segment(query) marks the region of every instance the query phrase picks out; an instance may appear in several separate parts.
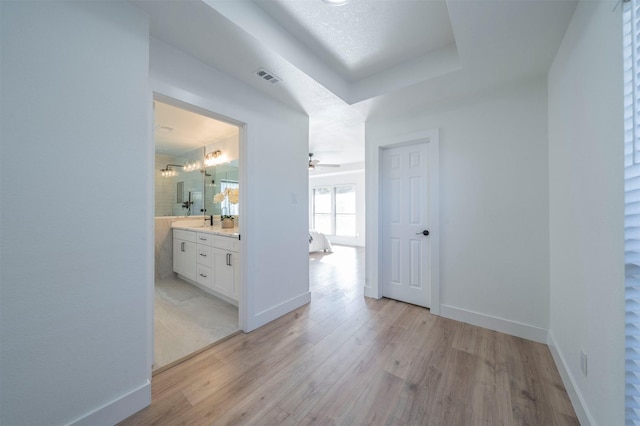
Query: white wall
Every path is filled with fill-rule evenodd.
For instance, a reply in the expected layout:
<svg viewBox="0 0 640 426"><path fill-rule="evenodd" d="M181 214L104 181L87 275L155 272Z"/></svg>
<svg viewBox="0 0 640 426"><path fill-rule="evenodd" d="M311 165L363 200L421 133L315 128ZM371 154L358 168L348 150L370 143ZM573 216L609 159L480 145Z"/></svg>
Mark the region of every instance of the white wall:
<svg viewBox="0 0 640 426"><path fill-rule="evenodd" d="M352 171L341 173L331 173L325 174L309 175L309 227L313 222L312 213L313 199L313 188L323 186L333 186L351 184L355 185L356 197L356 237L327 236L332 243L354 246L364 246L365 242L365 175L363 169L358 171Z"/></svg>
<svg viewBox="0 0 640 426"><path fill-rule="evenodd" d="M548 198L546 126L546 82L542 78L521 83L517 86L444 104L440 107L400 117L379 118L366 123L366 147L367 153L402 135L439 129L440 153L440 229L431 232L440 232L440 311L442 315L539 341L545 340L549 317L548 234ZM376 253L367 253L367 283L376 285ZM367 162L367 184L371 192L378 190L368 173L378 166ZM369 204L370 195L367 191L367 211L378 208Z"/></svg>
<svg viewBox="0 0 640 426"><path fill-rule="evenodd" d="M146 322L151 308L148 291L153 281L151 238L153 209L151 189L153 154L149 140L150 95L148 81L148 19L136 8L124 2L1 2L1 112L2 116L1 199L1 378L0 423L7 425L42 424L66 424L82 419L89 424L112 424L150 403L149 331Z"/></svg>
<svg viewBox="0 0 640 426"><path fill-rule="evenodd" d="M550 185L550 345L582 423L607 425L624 424L624 279L623 108L621 7L612 12L614 1L582 2L578 6L549 74L549 163ZM588 378L583 376L580 369L580 349L586 352L588 359Z"/></svg>
<svg viewBox="0 0 640 426"><path fill-rule="evenodd" d="M246 331L254 329L310 301L308 263L308 117L264 96L253 89L228 76L157 40L152 39L150 56L151 80L153 91L246 124L246 145L240 147L240 197L240 224L245 262L244 269L247 288L246 309L240 313L246 322Z"/></svg>

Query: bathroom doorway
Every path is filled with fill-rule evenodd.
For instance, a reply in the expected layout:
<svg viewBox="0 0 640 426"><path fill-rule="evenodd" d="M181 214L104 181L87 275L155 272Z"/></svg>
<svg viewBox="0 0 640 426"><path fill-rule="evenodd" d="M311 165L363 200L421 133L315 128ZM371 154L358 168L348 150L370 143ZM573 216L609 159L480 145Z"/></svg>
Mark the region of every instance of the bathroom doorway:
<svg viewBox="0 0 640 426"><path fill-rule="evenodd" d="M154 291L154 317L153 374L158 373L240 332L239 311L243 292L240 288L240 210L238 194L241 189L239 150L242 127L210 112L157 94L154 98L154 142L155 146L154 189L155 196L154 247L155 280ZM232 227L222 229L222 218L231 216ZM185 240L174 239L174 233Z"/></svg>

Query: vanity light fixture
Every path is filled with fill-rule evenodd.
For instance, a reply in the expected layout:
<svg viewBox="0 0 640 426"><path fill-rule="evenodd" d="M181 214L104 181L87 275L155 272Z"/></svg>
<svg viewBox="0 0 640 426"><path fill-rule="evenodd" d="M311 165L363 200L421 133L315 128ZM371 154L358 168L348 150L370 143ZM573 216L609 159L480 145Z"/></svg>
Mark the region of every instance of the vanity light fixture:
<svg viewBox="0 0 640 426"><path fill-rule="evenodd" d="M217 150L208 153L205 155L204 164L206 166L212 166L224 162L225 157L223 155L221 151L222 150Z"/></svg>

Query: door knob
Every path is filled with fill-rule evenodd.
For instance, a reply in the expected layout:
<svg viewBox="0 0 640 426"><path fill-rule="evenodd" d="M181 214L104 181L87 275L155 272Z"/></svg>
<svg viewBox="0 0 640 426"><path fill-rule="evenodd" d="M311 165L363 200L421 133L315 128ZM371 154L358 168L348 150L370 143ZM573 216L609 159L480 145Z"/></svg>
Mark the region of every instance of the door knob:
<svg viewBox="0 0 640 426"><path fill-rule="evenodd" d="M429 231L428 230L424 230L415 234L417 235L421 235L421 234L425 236L428 236L429 235Z"/></svg>

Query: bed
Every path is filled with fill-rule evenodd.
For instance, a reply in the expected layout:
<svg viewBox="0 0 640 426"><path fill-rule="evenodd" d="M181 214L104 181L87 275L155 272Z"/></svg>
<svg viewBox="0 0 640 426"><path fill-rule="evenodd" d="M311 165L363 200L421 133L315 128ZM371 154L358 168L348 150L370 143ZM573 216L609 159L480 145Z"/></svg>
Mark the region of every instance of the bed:
<svg viewBox="0 0 640 426"><path fill-rule="evenodd" d="M313 230L309 230L309 252L318 252L316 251L333 252L331 244L326 235L319 232Z"/></svg>

